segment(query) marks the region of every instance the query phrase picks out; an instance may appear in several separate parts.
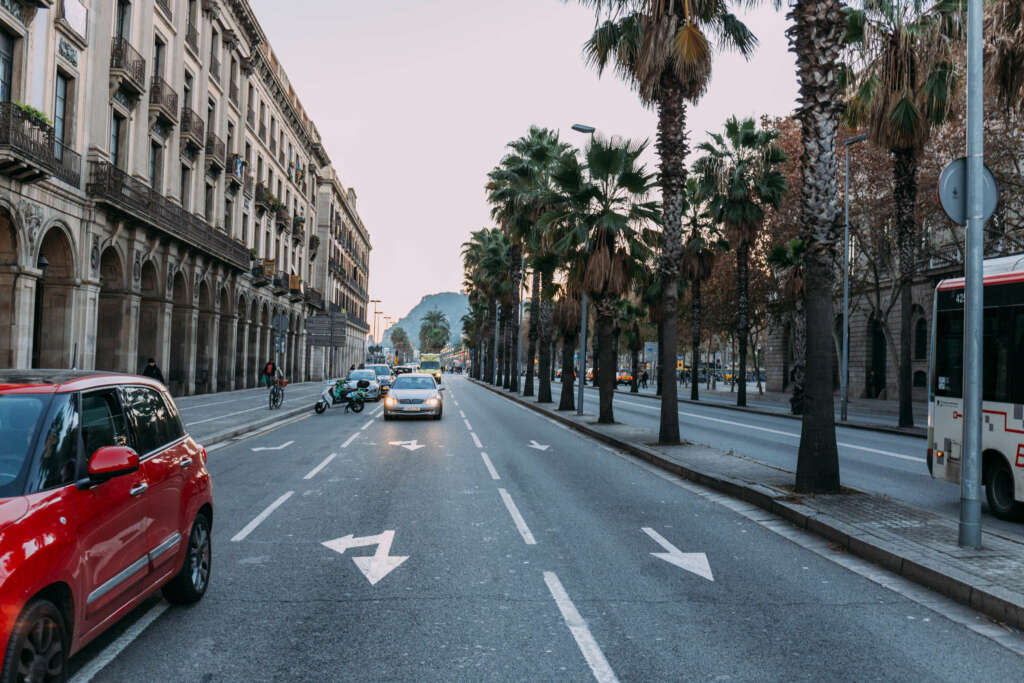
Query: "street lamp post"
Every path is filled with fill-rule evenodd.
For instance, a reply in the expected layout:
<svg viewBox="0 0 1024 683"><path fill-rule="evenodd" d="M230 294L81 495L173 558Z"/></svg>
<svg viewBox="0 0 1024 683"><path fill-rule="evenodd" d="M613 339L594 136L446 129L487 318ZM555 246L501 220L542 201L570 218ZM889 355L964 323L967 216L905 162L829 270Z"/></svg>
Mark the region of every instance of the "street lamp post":
<svg viewBox="0 0 1024 683"><path fill-rule="evenodd" d="M867 139L867 135L861 134L846 139L844 143L845 158L844 225L843 274L842 362L841 375L841 420L846 422L848 413L848 388L849 336L849 255L850 248L849 221L850 158L850 147Z"/></svg>
<svg viewBox="0 0 1024 683"><path fill-rule="evenodd" d="M585 370L586 362L587 316L587 297L585 288L581 286L581 326L580 339L578 385L577 392L577 415L583 415L584 393L586 378ZM592 140L596 131L595 127L577 123L572 126L572 130L585 134L589 134ZM589 242L585 250L589 251Z"/></svg>

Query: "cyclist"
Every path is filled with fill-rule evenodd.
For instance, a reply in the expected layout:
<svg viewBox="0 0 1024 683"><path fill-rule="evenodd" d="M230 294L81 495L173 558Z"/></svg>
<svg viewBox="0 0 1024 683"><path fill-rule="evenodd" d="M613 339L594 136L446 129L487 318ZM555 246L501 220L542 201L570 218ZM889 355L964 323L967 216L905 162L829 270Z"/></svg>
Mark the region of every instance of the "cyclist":
<svg viewBox="0 0 1024 683"><path fill-rule="evenodd" d="M281 375L281 374L276 364L273 360L269 360L265 365L262 374L262 378L269 390L273 385L273 380Z"/></svg>

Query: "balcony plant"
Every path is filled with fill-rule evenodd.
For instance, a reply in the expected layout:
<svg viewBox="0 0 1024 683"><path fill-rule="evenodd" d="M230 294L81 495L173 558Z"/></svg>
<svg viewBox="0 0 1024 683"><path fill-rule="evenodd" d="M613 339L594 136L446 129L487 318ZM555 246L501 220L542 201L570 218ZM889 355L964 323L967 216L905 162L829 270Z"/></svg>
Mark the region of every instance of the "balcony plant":
<svg viewBox="0 0 1024 683"><path fill-rule="evenodd" d="M311 254L315 254L320 246L320 238L316 235L312 235L309 242L309 250Z"/></svg>
<svg viewBox="0 0 1024 683"><path fill-rule="evenodd" d="M17 102L15 104L21 112L31 120L37 123L48 126L52 126L51 120L42 112L27 104Z"/></svg>

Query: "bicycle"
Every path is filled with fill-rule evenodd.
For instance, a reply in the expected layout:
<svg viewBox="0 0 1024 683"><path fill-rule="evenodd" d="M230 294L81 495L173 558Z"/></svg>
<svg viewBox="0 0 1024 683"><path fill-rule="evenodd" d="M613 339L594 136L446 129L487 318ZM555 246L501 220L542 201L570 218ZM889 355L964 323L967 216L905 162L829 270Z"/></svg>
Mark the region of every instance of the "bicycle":
<svg viewBox="0 0 1024 683"><path fill-rule="evenodd" d="M269 392L269 409L279 409L283 403L284 395L284 388L287 384L286 380L279 378L273 379L273 384Z"/></svg>

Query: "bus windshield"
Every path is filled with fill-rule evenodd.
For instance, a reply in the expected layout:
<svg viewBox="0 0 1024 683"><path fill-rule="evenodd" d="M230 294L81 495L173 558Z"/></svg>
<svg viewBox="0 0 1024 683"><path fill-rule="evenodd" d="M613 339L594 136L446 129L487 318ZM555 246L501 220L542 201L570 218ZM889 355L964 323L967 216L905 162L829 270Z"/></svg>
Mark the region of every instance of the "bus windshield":
<svg viewBox="0 0 1024 683"><path fill-rule="evenodd" d="M420 364L420 368L423 370L432 370L439 369L440 365L439 361L422 361Z"/></svg>

